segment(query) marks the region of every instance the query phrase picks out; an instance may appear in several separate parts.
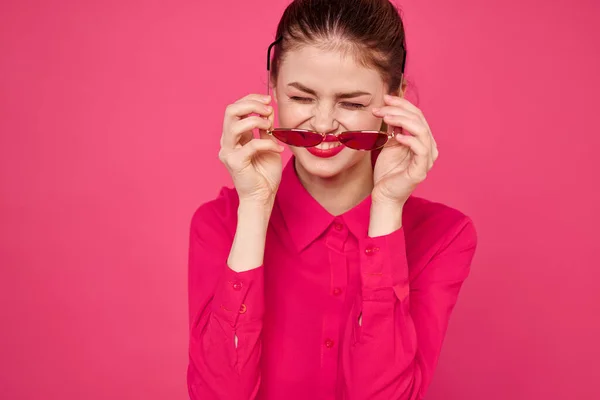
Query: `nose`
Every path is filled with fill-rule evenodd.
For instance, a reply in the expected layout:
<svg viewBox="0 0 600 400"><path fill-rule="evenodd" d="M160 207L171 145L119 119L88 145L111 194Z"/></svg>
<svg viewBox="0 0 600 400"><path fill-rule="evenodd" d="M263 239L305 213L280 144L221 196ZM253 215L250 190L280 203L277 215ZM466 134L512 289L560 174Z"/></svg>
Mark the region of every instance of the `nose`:
<svg viewBox="0 0 600 400"><path fill-rule="evenodd" d="M311 120L311 129L319 133L326 134L332 134L336 132L339 126L339 124L335 118L334 111L333 109L325 104L320 104L315 107L314 117Z"/></svg>

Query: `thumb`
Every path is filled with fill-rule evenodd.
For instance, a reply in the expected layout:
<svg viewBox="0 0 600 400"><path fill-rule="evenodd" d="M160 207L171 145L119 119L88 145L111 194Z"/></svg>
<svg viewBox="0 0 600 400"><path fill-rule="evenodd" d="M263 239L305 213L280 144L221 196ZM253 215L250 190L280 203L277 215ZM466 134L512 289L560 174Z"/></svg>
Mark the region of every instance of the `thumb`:
<svg viewBox="0 0 600 400"><path fill-rule="evenodd" d="M259 130L259 135L260 139L268 139L272 141L277 143L278 142L276 138L272 135L268 134L265 130Z"/></svg>
<svg viewBox="0 0 600 400"><path fill-rule="evenodd" d="M262 139L269 139L274 141L277 142L277 141L272 135L268 134L266 130L259 129L259 137ZM266 118L269 120L270 124L270 129L273 129L274 125L274 112L273 112Z"/></svg>

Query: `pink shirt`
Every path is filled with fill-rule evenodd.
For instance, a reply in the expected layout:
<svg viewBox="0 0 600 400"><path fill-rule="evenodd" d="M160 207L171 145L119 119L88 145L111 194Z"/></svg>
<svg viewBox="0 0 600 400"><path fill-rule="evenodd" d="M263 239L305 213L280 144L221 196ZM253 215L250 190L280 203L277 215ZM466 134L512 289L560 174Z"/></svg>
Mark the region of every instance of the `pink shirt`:
<svg viewBox="0 0 600 400"><path fill-rule="evenodd" d="M226 399L302 400L311 399L392 399L405 400L422 399L435 369L450 316L462 284L469 272L477 241L472 221L455 209L415 197L409 199L403 208L403 227L389 235L373 238L368 237L370 197L343 215L333 216L320 206L303 187L296 175L292 158L285 168L268 229L263 267L237 274L226 265L236 227L238 199L234 189L223 188L218 198L201 206L192 218L189 259L189 307L190 327L188 384L191 400ZM238 336L238 347L234 343L234 336Z"/></svg>

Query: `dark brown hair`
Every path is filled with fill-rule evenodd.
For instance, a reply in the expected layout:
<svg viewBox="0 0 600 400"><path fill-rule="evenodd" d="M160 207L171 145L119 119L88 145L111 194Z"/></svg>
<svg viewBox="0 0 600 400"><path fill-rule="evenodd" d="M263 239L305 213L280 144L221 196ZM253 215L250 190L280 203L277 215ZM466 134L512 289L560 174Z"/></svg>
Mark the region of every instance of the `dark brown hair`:
<svg viewBox="0 0 600 400"><path fill-rule="evenodd" d="M309 44L328 49L335 49L350 53L362 65L377 68L392 93L400 89L402 82L406 58L405 31L398 9L388 0L294 0L285 10L277 28L276 37L278 41L274 46L273 58L271 62L271 79L276 80L281 62L287 51Z"/></svg>

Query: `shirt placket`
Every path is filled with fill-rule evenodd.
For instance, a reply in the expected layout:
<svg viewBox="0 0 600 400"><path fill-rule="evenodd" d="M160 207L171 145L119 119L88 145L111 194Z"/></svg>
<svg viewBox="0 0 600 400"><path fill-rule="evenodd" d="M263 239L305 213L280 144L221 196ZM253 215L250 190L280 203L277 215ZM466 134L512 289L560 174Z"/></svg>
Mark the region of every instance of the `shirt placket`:
<svg viewBox="0 0 600 400"><path fill-rule="evenodd" d="M323 322L322 335L321 365L324 393L329 394L325 397L334 399L339 357L340 331L342 323L341 319L348 283L347 257L345 253L345 245L348 238L348 229L341 218L336 218L326 233L325 242L328 252L330 275L329 296Z"/></svg>

